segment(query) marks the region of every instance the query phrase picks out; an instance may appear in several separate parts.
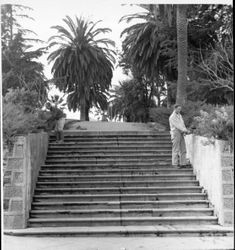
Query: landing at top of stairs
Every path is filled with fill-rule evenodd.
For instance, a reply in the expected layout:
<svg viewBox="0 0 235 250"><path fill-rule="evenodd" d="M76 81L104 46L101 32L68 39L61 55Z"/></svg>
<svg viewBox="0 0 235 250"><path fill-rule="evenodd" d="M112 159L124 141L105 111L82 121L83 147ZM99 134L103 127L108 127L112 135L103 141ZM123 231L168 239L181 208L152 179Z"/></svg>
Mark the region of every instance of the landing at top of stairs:
<svg viewBox="0 0 235 250"><path fill-rule="evenodd" d="M148 130L157 131L165 131L165 127L157 123L142 123L122 122L110 122L92 121L66 120L65 129L65 130L86 131L150 131Z"/></svg>

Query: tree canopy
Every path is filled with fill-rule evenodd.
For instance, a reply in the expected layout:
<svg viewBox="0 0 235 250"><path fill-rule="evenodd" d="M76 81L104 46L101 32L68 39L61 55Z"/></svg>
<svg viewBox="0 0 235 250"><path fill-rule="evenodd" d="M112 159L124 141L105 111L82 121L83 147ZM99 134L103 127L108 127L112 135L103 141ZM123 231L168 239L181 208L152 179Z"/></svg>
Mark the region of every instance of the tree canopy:
<svg viewBox="0 0 235 250"><path fill-rule="evenodd" d="M18 24L17 19L18 15L16 9L31 9L20 5L15 5L7 4L1 6L2 28L1 32L2 42L2 67L3 81L2 92L4 96L10 88L16 89L17 88L23 88L30 91L36 91L38 95L37 101L43 104L46 100L48 85L47 80L45 76L43 71L44 69L43 64L39 62L39 58L46 52L46 48L40 48L33 51L33 46L29 44L29 40L36 42L41 41L37 39L30 39L27 37L28 33L32 33L34 32L25 29ZM24 18L31 18L26 15L23 15Z"/></svg>
<svg viewBox="0 0 235 250"><path fill-rule="evenodd" d="M231 55L233 54L232 21L232 7L225 5L205 5L188 5L186 15L188 24L187 47L188 45L187 62L187 82L186 91L198 90L196 94L200 101L212 103L217 103L213 97L215 93L222 92L221 98L216 100L220 103L231 103L231 95L233 92L233 84L231 80L233 75L233 61ZM138 13L133 15L124 16L121 21L129 22L136 19L136 24L131 25L122 32L124 39L122 45L123 49L120 58L120 64L126 72L130 71L134 78L136 74L141 74L158 83L160 78L164 80L168 90L167 98L171 103L175 103L176 87L176 83L178 75L177 50L176 15L176 5L140 5L146 10L142 13ZM187 97L195 100L194 96L187 92Z"/></svg>
<svg viewBox="0 0 235 250"><path fill-rule="evenodd" d="M111 31L109 28L98 28L96 27L100 21L96 22L87 21L82 18L76 17L74 22L68 15L62 20L66 23L66 28L62 26L53 26L52 28L57 31L57 35L50 37L50 47L58 46L48 57L49 62L53 62L52 72L53 74L55 84L60 90L68 93L68 108L74 110L81 109L81 120L88 120L88 112L90 107L94 104L102 108L106 107L106 98L105 94L109 88L111 84L113 65L115 61L115 51L110 48L115 46L113 41L107 38L101 38L102 35Z"/></svg>

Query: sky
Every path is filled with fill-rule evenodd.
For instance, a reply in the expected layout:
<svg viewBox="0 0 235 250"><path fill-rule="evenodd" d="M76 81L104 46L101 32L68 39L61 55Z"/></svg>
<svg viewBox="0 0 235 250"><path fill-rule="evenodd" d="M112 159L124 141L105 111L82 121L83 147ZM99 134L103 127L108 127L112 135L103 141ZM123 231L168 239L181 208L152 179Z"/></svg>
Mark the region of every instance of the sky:
<svg viewBox="0 0 235 250"><path fill-rule="evenodd" d="M38 34L38 38L46 42L53 35L55 35L55 30L50 28L51 26L58 25L64 25L63 19L67 14L74 19L75 15L84 17L94 21L102 20L99 27L109 27L113 32L106 36L115 41L117 49L121 50L121 41L120 34L124 28L128 26L125 22L119 22L120 18L125 15L135 13L141 12L144 10L135 4L140 3L184 3L215 3L232 4L232 1L228 0L223 1L223 2L216 0L210 2L201 1L203 0L197 1L193 0L184 2L179 0L175 1L166 0L164 1L140 0L70 0L21 0L9 1L1 0L1 3L11 3L24 5L32 8L33 10L26 13L35 19L34 21L26 19L19 20L23 27L32 30ZM118 85L119 82L127 78L123 73L121 68L115 68L113 74L112 85ZM47 59L48 54L39 59L44 65L44 70L45 74L48 79L52 78L51 69L52 64L48 66ZM66 111L68 118L78 118L80 114ZM59 93L55 90L52 90L52 93Z"/></svg>

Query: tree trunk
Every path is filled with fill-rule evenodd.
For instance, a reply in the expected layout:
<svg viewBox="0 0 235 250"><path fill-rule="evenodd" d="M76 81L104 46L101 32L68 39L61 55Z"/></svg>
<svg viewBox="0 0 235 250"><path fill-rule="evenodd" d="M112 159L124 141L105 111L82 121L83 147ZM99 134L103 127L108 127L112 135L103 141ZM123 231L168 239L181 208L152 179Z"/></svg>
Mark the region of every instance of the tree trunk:
<svg viewBox="0 0 235 250"><path fill-rule="evenodd" d="M89 121L89 104L86 99L85 94L83 94L81 99L80 102L80 121Z"/></svg>
<svg viewBox="0 0 235 250"><path fill-rule="evenodd" d="M10 17L10 44L12 42L13 38L13 7L10 3L9 5Z"/></svg>
<svg viewBox="0 0 235 250"><path fill-rule="evenodd" d="M88 121L89 121L89 111L90 107L89 109L89 104L90 103L86 102L85 111L85 120Z"/></svg>
<svg viewBox="0 0 235 250"><path fill-rule="evenodd" d="M176 103L183 105L185 104L186 100L186 94L187 74L187 58L188 54L187 47L187 20L186 13L187 5L177 5L177 38L178 58L178 75L177 86Z"/></svg>
<svg viewBox="0 0 235 250"><path fill-rule="evenodd" d="M170 108L171 106L171 91L169 82L165 83L167 84L167 108Z"/></svg>

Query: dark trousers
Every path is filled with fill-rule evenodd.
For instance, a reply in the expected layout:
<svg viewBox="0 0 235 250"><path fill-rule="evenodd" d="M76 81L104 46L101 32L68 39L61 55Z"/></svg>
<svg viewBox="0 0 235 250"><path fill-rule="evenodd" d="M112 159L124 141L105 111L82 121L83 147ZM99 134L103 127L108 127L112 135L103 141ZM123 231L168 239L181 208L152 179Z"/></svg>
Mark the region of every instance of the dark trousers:
<svg viewBox="0 0 235 250"><path fill-rule="evenodd" d="M187 164L186 159L186 148L184 136L180 131L176 130L172 135L172 165L179 165L177 164L183 165Z"/></svg>
<svg viewBox="0 0 235 250"><path fill-rule="evenodd" d="M56 140L59 141L64 141L64 135L63 131L59 131L57 130L55 131L56 135Z"/></svg>

